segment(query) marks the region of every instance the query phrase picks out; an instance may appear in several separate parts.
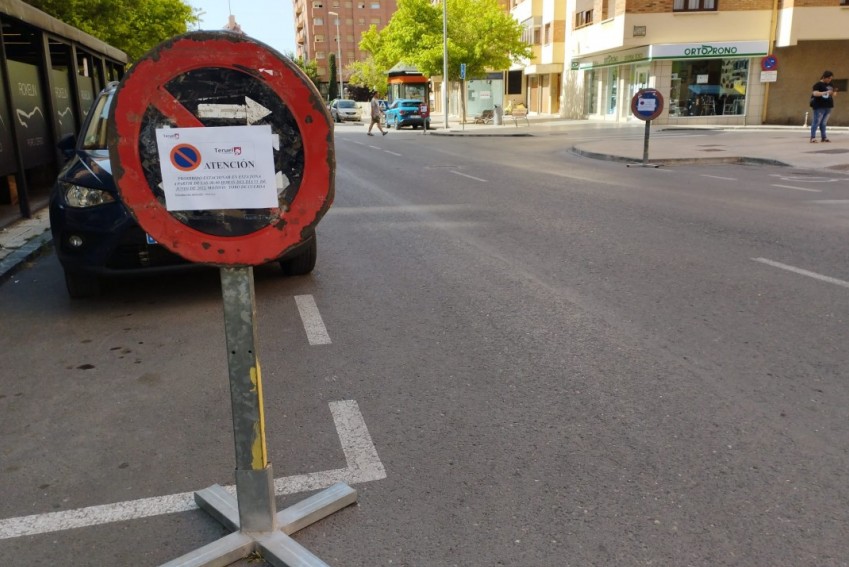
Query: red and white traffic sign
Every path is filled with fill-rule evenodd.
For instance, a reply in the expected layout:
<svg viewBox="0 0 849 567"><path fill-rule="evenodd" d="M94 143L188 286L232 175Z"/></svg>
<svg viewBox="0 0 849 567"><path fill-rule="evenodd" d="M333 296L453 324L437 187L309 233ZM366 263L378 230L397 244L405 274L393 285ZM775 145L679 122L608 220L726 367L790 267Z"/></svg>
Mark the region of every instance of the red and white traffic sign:
<svg viewBox="0 0 849 567"><path fill-rule="evenodd" d="M256 265L272 261L310 236L332 202L334 194L335 157L331 119L316 88L296 65L272 49L248 37L228 32L192 32L166 41L133 65L118 87L112 105L108 138L113 174L121 197L143 229L161 245L191 261L216 265ZM228 145L227 127L261 125L272 134L261 138L272 144L277 207L253 208L269 202L266 182L264 199L249 200L242 207L205 210L167 210L162 170L165 166L178 176L206 167L225 168L246 167L250 160L232 158L233 152L248 155L244 140L255 140L232 129L235 137ZM157 149L157 134L177 134L193 128L210 128L208 137L200 133L175 142L165 154L169 162L162 164ZM221 197L227 190L252 190L253 184L240 182L237 186L217 189L211 193ZM221 179L208 173L195 183ZM225 154L219 161L210 160L210 152ZM222 140L220 130L224 130L222 150L211 145ZM227 199L227 207L237 206Z"/></svg>

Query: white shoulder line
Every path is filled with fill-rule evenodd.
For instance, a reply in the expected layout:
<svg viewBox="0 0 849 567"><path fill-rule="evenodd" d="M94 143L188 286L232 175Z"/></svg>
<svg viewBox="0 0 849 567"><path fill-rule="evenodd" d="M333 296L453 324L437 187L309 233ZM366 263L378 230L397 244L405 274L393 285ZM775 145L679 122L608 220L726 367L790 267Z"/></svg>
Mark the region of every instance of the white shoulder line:
<svg viewBox="0 0 849 567"><path fill-rule="evenodd" d="M385 479L386 473L355 400L330 402L330 407L346 460L346 468L280 478L274 481L275 494L282 495L327 488L338 482L357 484ZM192 510L198 508L194 501L194 491L164 496L154 497L64 511L13 518L0 520L0 540L86 527ZM224 487L229 492L235 495L235 485Z"/></svg>

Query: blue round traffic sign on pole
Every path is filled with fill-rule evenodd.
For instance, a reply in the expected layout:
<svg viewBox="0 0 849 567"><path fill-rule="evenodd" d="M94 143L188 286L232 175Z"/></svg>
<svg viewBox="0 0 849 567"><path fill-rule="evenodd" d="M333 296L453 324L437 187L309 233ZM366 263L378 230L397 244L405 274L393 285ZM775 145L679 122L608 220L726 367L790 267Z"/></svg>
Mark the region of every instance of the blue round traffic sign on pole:
<svg viewBox="0 0 849 567"><path fill-rule="evenodd" d="M641 89L632 97L631 106L632 112L637 119L648 121L655 119L662 113L664 106L664 100L662 94L657 90L650 87L645 89Z"/></svg>

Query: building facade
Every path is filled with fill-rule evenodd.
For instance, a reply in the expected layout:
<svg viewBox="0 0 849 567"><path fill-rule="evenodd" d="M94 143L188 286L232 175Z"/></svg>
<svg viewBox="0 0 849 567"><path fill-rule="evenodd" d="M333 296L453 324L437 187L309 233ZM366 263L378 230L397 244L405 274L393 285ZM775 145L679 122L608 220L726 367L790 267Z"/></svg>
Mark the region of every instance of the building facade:
<svg viewBox="0 0 849 567"><path fill-rule="evenodd" d="M806 122L811 88L826 68L835 72L835 86L844 91L849 73L849 2L845 0L659 0L650 2L633 0L567 0L566 17L570 25L566 42L563 117L618 121L634 120L629 106L633 96L641 87L657 88L665 98L665 108L657 123L685 125L706 124L748 125L765 123L801 125ZM849 125L849 109L838 101L829 123Z"/></svg>
<svg viewBox="0 0 849 567"><path fill-rule="evenodd" d="M337 82L341 65L343 89L350 73L344 68L349 63L363 59L366 55L359 50L360 36L374 24L379 30L386 26L397 8L396 0L293 0L296 34L296 55L307 61L316 61L319 79L319 88L325 95L331 75L329 65L331 53L337 58Z"/></svg>

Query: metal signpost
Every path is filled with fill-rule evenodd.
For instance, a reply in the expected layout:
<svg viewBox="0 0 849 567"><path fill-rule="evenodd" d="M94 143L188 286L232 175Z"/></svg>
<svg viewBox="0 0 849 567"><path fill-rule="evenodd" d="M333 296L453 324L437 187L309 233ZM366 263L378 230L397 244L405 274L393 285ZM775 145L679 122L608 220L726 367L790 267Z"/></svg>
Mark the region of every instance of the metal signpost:
<svg viewBox="0 0 849 567"><path fill-rule="evenodd" d="M662 113L664 106L664 100L662 95L658 90L650 88L641 89L632 97L631 106L632 112L636 118L645 121L645 131L644 138L643 159L641 164L627 164L628 168L632 166L651 167L658 168L658 165L648 163L649 142L651 120L655 119Z"/></svg>
<svg viewBox="0 0 849 567"><path fill-rule="evenodd" d="M293 63L254 39L227 32L192 32L165 42L136 63L118 86L110 116L108 139L113 172L121 197L143 229L160 244L191 261L220 266L236 457L236 498L216 484L194 494L199 507L236 532L166 564L170 566L226 565L261 549L264 559L275 566L326 566L321 560L287 536L356 501L356 492L342 482L277 513L272 468L266 449L260 367L256 347L256 310L252 267L276 259L309 236L334 199L335 158L330 117L314 85Z"/></svg>

